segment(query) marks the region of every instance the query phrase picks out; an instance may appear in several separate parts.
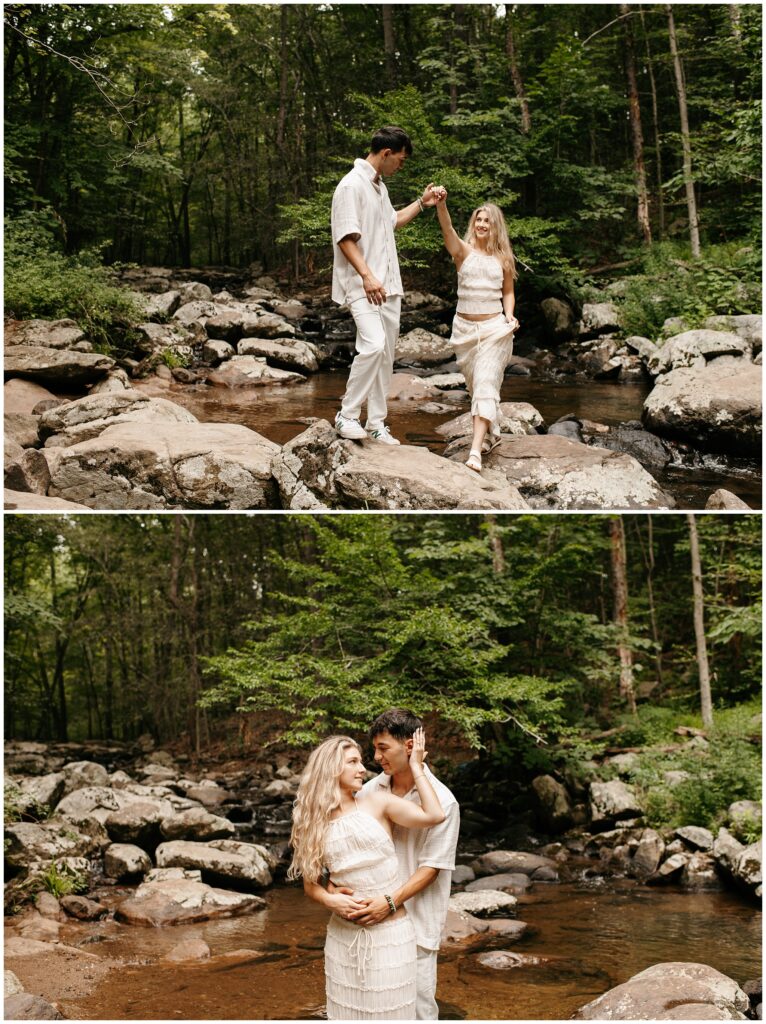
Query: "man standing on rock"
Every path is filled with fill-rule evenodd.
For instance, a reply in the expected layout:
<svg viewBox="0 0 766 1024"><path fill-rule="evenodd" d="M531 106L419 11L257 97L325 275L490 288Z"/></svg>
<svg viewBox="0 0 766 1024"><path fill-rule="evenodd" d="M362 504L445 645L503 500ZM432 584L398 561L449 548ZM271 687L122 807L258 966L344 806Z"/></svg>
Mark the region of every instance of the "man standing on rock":
<svg viewBox="0 0 766 1024"><path fill-rule="evenodd" d="M390 126L376 131L370 143L370 151L366 159L356 159L353 168L339 183L333 197L331 219L334 258L333 267L332 298L336 303L348 305L356 326L356 354L351 367L344 397L335 421L335 428L341 437L352 439L370 438L386 445L399 445L386 426L387 398L398 335L403 292L393 231L408 223L428 206L434 206L437 201L430 184L414 202L399 211L394 210L382 177L397 173L412 153L411 139L401 128ZM366 429L360 422L362 404L367 402Z"/></svg>
<svg viewBox="0 0 766 1024"><path fill-rule="evenodd" d="M441 823L424 829L393 826L393 840L399 862L400 878L406 879L397 892L389 894L396 908L406 903L407 912L414 927L417 943L417 987L416 1018L420 1020L438 1020L438 1008L435 996L437 976L437 957L448 908L460 823L459 805L450 790L423 765L424 770L439 799L446 819ZM368 794L382 788L389 789L394 795L419 803L420 799L409 762L415 731L422 726L422 721L406 709L393 708L378 716L372 725L369 734L375 750L375 761L382 767L382 774L364 784L362 792ZM392 912L385 896L366 900L367 907L353 916L361 926L369 927L385 920Z"/></svg>

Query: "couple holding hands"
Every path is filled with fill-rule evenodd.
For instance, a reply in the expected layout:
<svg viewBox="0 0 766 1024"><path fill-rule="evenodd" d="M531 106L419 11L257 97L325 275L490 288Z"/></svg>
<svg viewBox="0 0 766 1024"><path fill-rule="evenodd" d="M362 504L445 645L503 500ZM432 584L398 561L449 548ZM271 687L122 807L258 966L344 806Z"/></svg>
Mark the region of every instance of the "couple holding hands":
<svg viewBox="0 0 766 1024"><path fill-rule="evenodd" d="M339 304L348 304L356 326L356 352L335 426L339 436L351 439L370 438L382 444L399 445L386 426L388 388L392 375L403 291L393 231L407 224L426 208L435 206L446 248L455 263L458 276L458 301L450 339L471 397L473 436L467 466L480 473L483 447L499 436L500 388L519 324L514 315L516 266L503 215L495 204L486 204L473 211L463 240L454 231L447 205L447 190L430 183L422 195L402 210L394 210L382 179L399 171L413 151L409 136L398 127L385 127L374 133L367 158L355 160L353 169L339 182L333 197L331 222L334 253L332 299ZM366 427L359 422L363 403L367 405Z"/></svg>

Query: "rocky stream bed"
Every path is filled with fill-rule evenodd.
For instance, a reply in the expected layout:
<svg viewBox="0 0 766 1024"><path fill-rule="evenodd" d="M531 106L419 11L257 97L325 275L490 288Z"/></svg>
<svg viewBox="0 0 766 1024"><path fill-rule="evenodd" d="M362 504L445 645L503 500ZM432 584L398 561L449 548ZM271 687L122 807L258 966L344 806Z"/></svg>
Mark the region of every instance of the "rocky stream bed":
<svg viewBox="0 0 766 1024"><path fill-rule="evenodd" d="M292 804L302 763L301 755L201 762L159 749L146 737L134 745L9 743L6 748L6 804L21 819L6 826L6 1017L12 1019L322 1019L322 946L326 913L283 881ZM694 825L663 833L644 825L640 796L628 780L631 755L615 755L604 762L613 778L575 787L549 775L533 779L529 795L535 829L505 819L501 808L494 821L461 795L463 823L448 920L443 937L438 995L443 1019L740 1019L760 1017L761 842L744 845L732 833L740 820L760 817L760 804L734 803L718 833Z"/></svg>
<svg viewBox="0 0 766 1024"><path fill-rule="evenodd" d="M9 321L5 331L5 508L176 509L659 509L677 507L745 509L760 506L761 370L761 316L712 317L698 330L669 322L661 340L623 336L618 308L609 300L586 304L579 314L559 299L546 299L523 323L503 389L503 436L480 477L463 467L469 441L469 398L447 342L454 307L438 296L409 291L404 300L401 335L390 393L390 421L406 443L399 449L339 440L330 425L353 353L354 327L347 310L333 305L322 287L287 298L282 281L234 272L145 268L124 273L144 306L147 318L114 355L102 355L73 321Z"/></svg>

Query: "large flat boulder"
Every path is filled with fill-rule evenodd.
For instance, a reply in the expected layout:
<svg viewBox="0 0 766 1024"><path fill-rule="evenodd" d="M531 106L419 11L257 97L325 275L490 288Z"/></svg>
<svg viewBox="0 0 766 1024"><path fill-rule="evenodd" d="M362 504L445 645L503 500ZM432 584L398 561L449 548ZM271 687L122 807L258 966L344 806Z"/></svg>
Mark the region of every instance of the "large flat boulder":
<svg viewBox="0 0 766 1024"><path fill-rule="evenodd" d="M296 371L286 370L268 365L265 356L237 355L230 358L226 364L206 373L207 382L215 386L234 388L240 388L303 383L306 379L304 375Z"/></svg>
<svg viewBox="0 0 766 1024"><path fill-rule="evenodd" d="M269 364L282 369L298 371L304 373L313 373L319 369L318 349L314 344L298 339L273 339L254 337L241 339L237 347L238 354L244 356L259 356L265 358Z"/></svg>
<svg viewBox="0 0 766 1024"><path fill-rule="evenodd" d="M671 508L674 502L637 460L626 454L588 445L560 436L550 434L506 437L484 458L484 465L490 469L501 471L511 485L516 487L531 509L638 509ZM449 458L463 460L467 454L468 441L460 440L449 446L444 454Z"/></svg>
<svg viewBox="0 0 766 1024"><path fill-rule="evenodd" d="M619 780L613 780L606 782L591 782L589 795L591 819L593 823L599 825L627 818L632 818L642 815L643 811L633 787Z"/></svg>
<svg viewBox="0 0 766 1024"><path fill-rule="evenodd" d="M115 361L106 355L48 348L36 345L24 345L12 346L6 350L4 367L6 379L10 377L20 377L65 389L81 387L100 380L114 367Z"/></svg>
<svg viewBox="0 0 766 1024"><path fill-rule="evenodd" d="M266 905L264 898L255 895L229 891L212 887L202 882L185 879L169 879L161 881L141 883L133 896L117 906L115 916L118 921L127 924L155 927L192 923L206 920L232 917L255 912L264 909Z"/></svg>
<svg viewBox="0 0 766 1024"><path fill-rule="evenodd" d="M203 877L210 877L216 880L235 880L260 888L271 884L272 878L268 862L268 854L264 848L255 844L238 842L234 840L221 839L203 843L176 840L163 843L156 849L156 862L158 867L176 867L198 869L204 873Z"/></svg>
<svg viewBox="0 0 766 1024"><path fill-rule="evenodd" d="M56 396L50 391L37 383L19 378L14 378L5 382L3 400L5 414L14 413L33 414L36 408L41 402L56 401Z"/></svg>
<svg viewBox="0 0 766 1024"><path fill-rule="evenodd" d="M22 492L5 487L4 492L4 509L8 511L88 511L90 507L80 503L30 492Z"/></svg>
<svg viewBox="0 0 766 1024"><path fill-rule="evenodd" d="M496 850L480 856L470 864L475 873L479 877L511 873L517 873L532 876L541 869L558 869L558 864L550 858L523 851Z"/></svg>
<svg viewBox="0 0 766 1024"><path fill-rule="evenodd" d="M745 1012L749 1007L749 999L736 982L706 964L670 962L653 965L585 1005L574 1015L574 1019L608 1020L719 1019L725 1020L745 1019Z"/></svg>
<svg viewBox="0 0 766 1024"><path fill-rule="evenodd" d="M462 465L456 465L420 447L409 446L389 447L371 441L353 442L340 439L327 421L318 421L284 447L274 460L273 471L278 483L284 506L293 509L328 508L365 508L390 510L433 509L523 509L527 507L517 490L496 473L476 474Z"/></svg>
<svg viewBox="0 0 766 1024"><path fill-rule="evenodd" d="M652 374L665 374L672 370L687 367L704 367L707 362L728 355L741 357L751 354L752 344L733 331L698 329L686 331L668 338L647 361L647 367Z"/></svg>
<svg viewBox="0 0 766 1024"><path fill-rule="evenodd" d="M416 363L426 366L439 365L449 360L454 355L454 351L448 339L425 329L418 327L399 337L396 344L395 363Z"/></svg>
<svg viewBox="0 0 766 1024"><path fill-rule="evenodd" d="M44 449L51 475L49 495L79 502L95 509L252 509L277 507L276 488L271 476L271 462L280 447L250 429L236 424L214 424L153 422L150 428L140 423L125 423L106 428L98 437L63 448Z"/></svg>
<svg viewBox="0 0 766 1024"><path fill-rule="evenodd" d="M58 821L41 823L21 822L11 823L5 827L5 858L8 864L17 867L26 867L35 861L46 862L65 857L75 857L86 856L99 849L99 843L91 837L75 830L70 823Z"/></svg>
<svg viewBox="0 0 766 1024"><path fill-rule="evenodd" d="M222 838L232 838L236 832L234 824L227 819L211 813L204 808L200 807L179 812L162 820L160 827L163 837L168 840L182 840L205 841Z"/></svg>
<svg viewBox="0 0 766 1024"><path fill-rule="evenodd" d="M66 447L98 436L108 427L123 423L149 422L182 423L197 423L197 418L183 407L165 399L152 398L133 390L122 390L117 392L89 395L57 407L42 414L39 427L40 435L45 441L46 447Z"/></svg>
<svg viewBox="0 0 766 1024"><path fill-rule="evenodd" d="M500 407L500 433L518 436L527 435L536 435L539 428L545 427L543 417L535 407L528 403L522 402L501 402ZM471 436L472 430L472 414L468 411L436 427L434 431L449 440L461 437Z"/></svg>
<svg viewBox="0 0 766 1024"><path fill-rule="evenodd" d="M449 909L458 914L463 913L480 918L490 917L501 913L505 916L514 911L518 902L516 897L506 892L499 890L484 889L484 890L459 893L450 897L449 904Z"/></svg>
<svg viewBox="0 0 766 1024"><path fill-rule="evenodd" d="M645 400L642 418L646 427L660 434L684 438L711 449L760 451L762 406L762 369L742 359L736 361L715 360L704 365L674 369L658 378L652 391Z"/></svg>
<svg viewBox="0 0 766 1024"><path fill-rule="evenodd" d="M69 349L86 341L86 335L75 321L71 319L48 320L35 319L27 321L12 321L7 324L4 331L4 341L6 346L27 345L58 349Z"/></svg>

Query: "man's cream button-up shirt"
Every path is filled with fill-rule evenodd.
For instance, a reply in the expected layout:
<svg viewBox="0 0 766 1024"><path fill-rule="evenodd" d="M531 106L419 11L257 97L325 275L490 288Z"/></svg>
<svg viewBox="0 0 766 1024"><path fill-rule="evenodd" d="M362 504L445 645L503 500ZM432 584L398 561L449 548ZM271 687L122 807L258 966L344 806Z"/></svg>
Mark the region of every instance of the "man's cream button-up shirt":
<svg viewBox="0 0 766 1024"><path fill-rule="evenodd" d="M383 285L388 296L402 296L403 291L394 236L397 215L390 201L386 187L382 180L375 183L376 171L367 160L356 159L352 170L340 181L333 196L331 220L334 259L333 264L332 299L339 304L348 304L365 295L362 280L337 245L344 237L351 236L355 239L371 272Z"/></svg>

